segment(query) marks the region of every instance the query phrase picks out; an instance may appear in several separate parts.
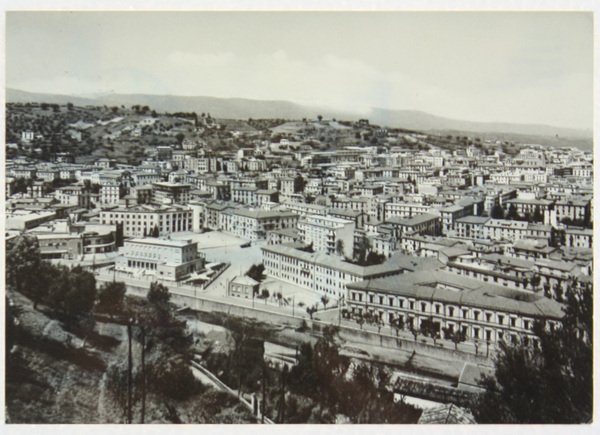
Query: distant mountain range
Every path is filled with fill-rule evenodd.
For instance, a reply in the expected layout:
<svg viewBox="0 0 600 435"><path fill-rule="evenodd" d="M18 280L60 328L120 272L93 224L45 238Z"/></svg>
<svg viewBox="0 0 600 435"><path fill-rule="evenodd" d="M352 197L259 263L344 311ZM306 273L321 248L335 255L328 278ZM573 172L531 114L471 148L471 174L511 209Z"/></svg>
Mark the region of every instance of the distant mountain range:
<svg viewBox="0 0 600 435"><path fill-rule="evenodd" d="M492 122L479 122L459 120L432 115L425 112L406 110L392 110L375 108L371 110L368 116L371 121L378 124L392 126L411 126L406 128L422 131L445 131L449 130L478 133L508 133L526 135L570 137L577 138L592 138L592 131L575 129L539 124L523 124Z"/></svg>
<svg viewBox="0 0 600 435"><path fill-rule="evenodd" d="M43 102L57 104L71 103L82 106L89 105L125 106L138 105L146 105L160 112L186 112L209 113L216 118L243 119L254 118L313 119L319 114L326 118L335 118L345 120L356 120L360 118L368 118L372 124L421 131L453 131L465 133L495 133L512 134L553 138L557 136L564 140L570 138L588 141L591 148L592 132L589 130L580 130L546 125L464 121L442 117L419 111L407 110L394 110L374 108L367 113L347 112L323 107L302 105L287 101L275 100L271 101L236 98L223 98L199 96L184 96L137 94L109 94L92 97L86 97L54 94L34 93L6 88L6 102Z"/></svg>

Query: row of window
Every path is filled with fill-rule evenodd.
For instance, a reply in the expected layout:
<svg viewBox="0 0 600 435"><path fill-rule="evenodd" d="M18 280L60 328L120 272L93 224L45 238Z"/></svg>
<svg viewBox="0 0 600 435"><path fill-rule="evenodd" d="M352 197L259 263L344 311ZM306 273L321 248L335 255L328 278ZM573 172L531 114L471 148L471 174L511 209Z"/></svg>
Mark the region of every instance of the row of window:
<svg viewBox="0 0 600 435"><path fill-rule="evenodd" d="M481 321L485 318L485 322L492 323L493 314L489 312L484 312L474 309L463 308L459 310L449 305L447 308L447 316L452 317L461 318L467 320ZM500 325L504 325L507 318L511 327L516 327L516 322L517 318L509 315L497 314L496 323ZM385 305L385 300L384 296L378 296L376 300L374 295L369 295L369 303L374 304ZM351 301L362 302L363 293L351 292ZM442 304L433 304L435 314L440 315L445 315ZM428 312L428 304L424 302L420 302L418 308L422 312ZM523 329L529 329L532 327L532 321L523 319ZM407 308L412 311L416 311L415 304L417 302L409 300ZM405 299L398 299L398 308L405 308ZM388 306L395 307L394 298L388 297ZM472 313L472 319L469 318L469 309Z"/></svg>

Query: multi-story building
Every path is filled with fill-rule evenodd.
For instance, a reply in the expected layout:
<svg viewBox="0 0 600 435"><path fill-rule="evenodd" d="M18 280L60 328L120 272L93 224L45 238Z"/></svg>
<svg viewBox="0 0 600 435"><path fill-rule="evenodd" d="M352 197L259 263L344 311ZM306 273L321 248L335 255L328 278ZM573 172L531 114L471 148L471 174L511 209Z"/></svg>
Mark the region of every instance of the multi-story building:
<svg viewBox="0 0 600 435"><path fill-rule="evenodd" d="M360 266L343 261L339 256L307 252L297 249L306 246L302 244L283 244L262 246L263 260L266 275L280 280L321 294L325 294L338 298L346 295L346 286L351 283L381 277L398 275L404 271L403 267L391 261L383 264L371 266Z"/></svg>
<svg viewBox="0 0 600 435"><path fill-rule="evenodd" d="M101 186L100 191L100 203L103 205L118 205L121 195L122 189L120 185L116 183L108 183Z"/></svg>
<svg viewBox="0 0 600 435"><path fill-rule="evenodd" d="M524 238L528 235L528 222L499 219L490 219L484 224L483 233L484 237L482 238L500 241L515 241Z"/></svg>
<svg viewBox="0 0 600 435"><path fill-rule="evenodd" d="M137 273L153 275L160 279L172 281L180 281L186 279L193 273L203 271L204 261L197 251L197 243L190 240L172 240L157 238L144 238L142 239L134 239L125 241L124 245L119 251L119 255L115 262L115 270L131 273Z"/></svg>
<svg viewBox="0 0 600 435"><path fill-rule="evenodd" d="M258 201L257 194L258 188L251 186L244 186L242 187L232 187L231 192L231 197L232 201L246 205L250 206L254 206L258 205Z"/></svg>
<svg viewBox="0 0 600 435"><path fill-rule="evenodd" d="M543 219L544 214L553 206L553 201L549 200L541 199L530 199L517 198L506 201L506 203L509 210L511 206L514 206L519 216L523 217L527 215L532 217L536 215L540 215Z"/></svg>
<svg viewBox="0 0 600 435"><path fill-rule="evenodd" d="M77 260L82 259L84 255L112 253L116 251L116 230L115 226L105 225L83 224L74 224L64 221L52 221L45 225L39 226L28 232L37 238L39 243L41 256L45 259L66 259Z"/></svg>
<svg viewBox="0 0 600 435"><path fill-rule="evenodd" d="M428 213L424 213L408 218L393 217L386 220L386 224L389 224L393 229L393 234L396 239L401 239L404 233L414 233L425 234L435 236L439 235L440 231L440 216Z"/></svg>
<svg viewBox="0 0 600 435"><path fill-rule="evenodd" d="M188 184L181 184L165 182L152 183L153 198L153 202L157 204L187 204L190 200L190 194L191 186Z"/></svg>
<svg viewBox="0 0 600 435"><path fill-rule="evenodd" d="M256 210L240 208L239 209L227 208L219 213L219 228L224 231L228 232L242 238L252 240L261 240L266 239L268 231L290 228L295 228L298 221L298 215L290 212L270 210Z"/></svg>
<svg viewBox="0 0 600 435"><path fill-rule="evenodd" d="M467 216L456 219L454 227L454 231L448 234L458 238L478 240L476 239L483 239L485 235L484 229L485 225L490 219L489 217L473 216Z"/></svg>
<svg viewBox="0 0 600 435"><path fill-rule="evenodd" d="M401 318L407 330L411 325L418 330L424 322L430 322L442 338L449 332L462 331L468 340L481 343L494 343L504 340L515 342L529 342L534 339L533 326L536 319L544 319L557 324L564 315L560 304L537 293L519 291L442 271L438 270L403 274L402 279L388 278L357 282L348 284L348 296L346 301L351 314L363 315L368 311L380 317L385 324L392 324Z"/></svg>
<svg viewBox="0 0 600 435"><path fill-rule="evenodd" d="M584 248L593 248L593 229L571 228L567 228L565 231L565 247Z"/></svg>
<svg viewBox="0 0 600 435"><path fill-rule="evenodd" d="M566 199L556 201L553 209L556 214L556 221L561 222L566 219L573 221L579 221L583 222L591 218L591 202L589 199L569 198L564 198Z"/></svg>
<svg viewBox="0 0 600 435"><path fill-rule="evenodd" d="M157 229L159 235L167 235L174 232L192 231L192 210L182 206L158 206L144 205L127 208L117 208L110 210L102 210L100 213L100 221L104 224L118 224L123 225L123 233L124 237L142 237L153 234Z"/></svg>
<svg viewBox="0 0 600 435"><path fill-rule="evenodd" d="M390 218L396 217L403 218L408 218L419 214L428 213L432 210L431 206L420 203L412 202L388 202L384 204L384 213L381 219L386 220Z"/></svg>
<svg viewBox="0 0 600 435"><path fill-rule="evenodd" d="M306 245L311 245L315 251L322 252L329 254L336 254L351 258L353 254L354 246L354 237L355 223L350 220L343 219L327 216L309 215L298 220L298 228L301 239Z"/></svg>

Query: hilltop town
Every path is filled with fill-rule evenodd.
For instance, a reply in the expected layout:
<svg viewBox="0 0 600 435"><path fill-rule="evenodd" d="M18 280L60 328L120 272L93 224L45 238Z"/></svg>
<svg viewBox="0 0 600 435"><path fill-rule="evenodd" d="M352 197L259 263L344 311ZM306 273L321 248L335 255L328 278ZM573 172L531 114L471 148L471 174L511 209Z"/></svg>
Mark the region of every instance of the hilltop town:
<svg viewBox="0 0 600 435"><path fill-rule="evenodd" d="M290 370L302 363L298 348L305 342L316 342L335 326L342 354L353 360L374 362L392 368L396 392L410 405L455 403L466 409L474 396L485 391L477 379L492 372L500 343L539 346L535 325L542 320L552 327L560 325L569 291L591 289L593 260L593 155L577 148L508 142L471 135L442 135L370 124L368 119L350 120L326 119L317 113L303 119L215 119L208 113L158 113L148 106L83 107L41 103L8 103L6 123L6 201L5 220L7 253L25 237L34 240L41 259L59 267L89 271L98 284L123 283L129 295L145 298L151 285L165 286L174 305L197 337L209 323L227 329L228 315L262 323L262 359L273 368ZM221 373L205 359L195 367L218 388L235 388L243 400L242 381ZM283 410L256 408L258 388L246 397L255 409L244 411L243 420L257 416L285 422ZM353 422L350 411L317 415L308 413L296 422ZM463 422L475 421L466 410ZM407 411L414 423L420 417Z"/></svg>

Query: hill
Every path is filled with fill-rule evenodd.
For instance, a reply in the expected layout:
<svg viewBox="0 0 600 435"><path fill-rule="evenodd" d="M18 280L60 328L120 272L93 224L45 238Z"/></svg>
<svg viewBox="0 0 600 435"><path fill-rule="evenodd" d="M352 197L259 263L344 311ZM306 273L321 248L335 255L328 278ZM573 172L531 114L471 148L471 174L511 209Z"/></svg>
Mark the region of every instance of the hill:
<svg viewBox="0 0 600 435"><path fill-rule="evenodd" d="M88 105L127 106L137 105L148 106L159 112L184 112L209 113L215 118L241 119L256 118L278 118L291 119L314 118L320 114L325 117L356 118L357 115L320 107L304 106L289 101L273 100L257 100L238 98L223 98L200 96L183 96L140 94L110 94L98 96L94 99L70 96L39 93L34 93L6 88L6 100L11 103L44 102L63 104L69 102L82 106Z"/></svg>
<svg viewBox="0 0 600 435"><path fill-rule="evenodd" d="M360 118L368 118L371 123L387 127L429 132L436 131L440 132L449 131L481 135L486 134L492 137L509 137L505 135L523 135L535 143L561 146L571 144L589 150L592 146L592 132L588 130L581 130L538 124L524 124L489 122L475 122L442 117L419 111L409 110L394 110L374 108L365 113L338 110L316 106L307 106L287 101L277 100L258 100L239 98L222 98L202 96L183 96L140 94L111 94L97 96L93 98L28 92L6 88L6 102L43 102L63 104L70 102L76 105L123 106L129 107L135 105L148 106L160 112L184 112L209 113L214 117L227 119L272 118L298 120L305 118L314 119L318 115L328 118L334 118L346 120L356 120ZM560 141L556 141L557 135Z"/></svg>
<svg viewBox="0 0 600 435"><path fill-rule="evenodd" d="M425 112L406 110L393 110L373 108L368 115L371 121L377 124L423 131L444 131L449 130L476 133L493 133L516 134L532 136L561 137L567 138L592 139L592 131L574 129L538 124L522 124L487 122L478 122L459 120L437 116Z"/></svg>

